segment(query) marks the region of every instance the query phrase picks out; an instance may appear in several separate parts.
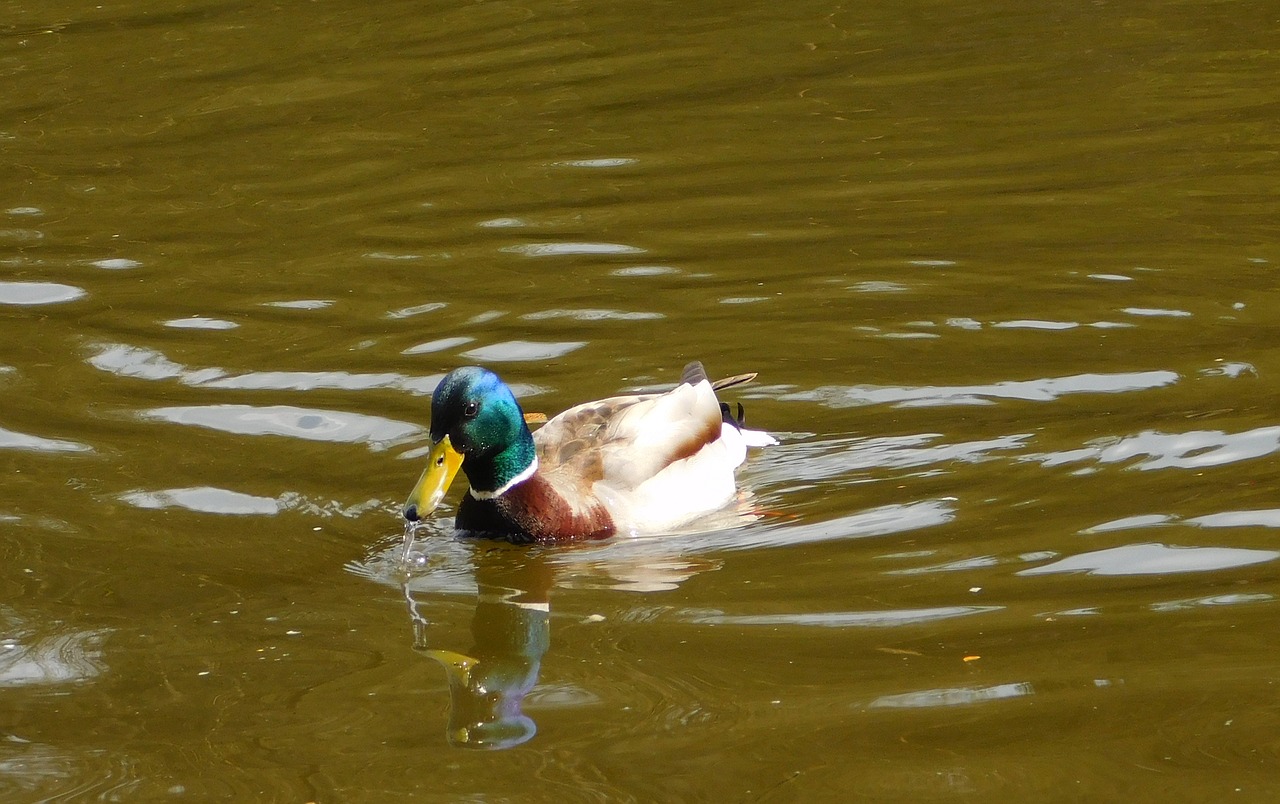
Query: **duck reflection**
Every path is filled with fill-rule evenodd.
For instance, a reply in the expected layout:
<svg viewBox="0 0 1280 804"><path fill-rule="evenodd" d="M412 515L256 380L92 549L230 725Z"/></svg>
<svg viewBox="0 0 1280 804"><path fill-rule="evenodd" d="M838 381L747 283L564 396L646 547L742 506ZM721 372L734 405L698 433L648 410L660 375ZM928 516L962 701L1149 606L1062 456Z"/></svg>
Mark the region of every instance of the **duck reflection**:
<svg viewBox="0 0 1280 804"><path fill-rule="evenodd" d="M418 602L406 586L405 593L414 630L414 649L440 663L447 672L451 701L447 738L453 746L483 749L505 749L525 743L536 734L536 722L522 711L524 699L537 683L541 661L550 644L550 590L555 572L542 555L499 548L478 550L474 558L478 597L471 627L474 644L466 654L431 646L427 638L429 622L418 612Z"/></svg>
<svg viewBox="0 0 1280 804"><path fill-rule="evenodd" d="M441 533L422 538L407 530L403 543L381 549L370 560L351 568L358 573L400 586L413 628L414 650L440 664L446 671L451 698L447 738L453 746L483 749L506 749L528 742L536 733L536 723L523 709L539 681L541 663L550 646L551 593L554 584L570 579L574 590L609 590L617 592L662 594L693 576L720 567L720 560L686 553L691 544L677 535L651 539L622 539L593 544L547 548L523 546L479 539L451 538ZM474 590L477 596L471 624L472 645L464 652L440 643L440 617L432 610ZM556 695L538 695L540 705L559 705L591 694L586 691L559 691ZM614 599L609 608L616 608L622 601ZM584 622L599 621L592 614Z"/></svg>

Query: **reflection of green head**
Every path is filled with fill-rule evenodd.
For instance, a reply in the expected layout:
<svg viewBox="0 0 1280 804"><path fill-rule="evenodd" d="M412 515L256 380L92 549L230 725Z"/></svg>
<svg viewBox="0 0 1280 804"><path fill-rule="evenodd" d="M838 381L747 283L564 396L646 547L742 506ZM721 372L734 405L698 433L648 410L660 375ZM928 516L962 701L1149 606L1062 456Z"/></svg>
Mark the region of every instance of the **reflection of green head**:
<svg viewBox="0 0 1280 804"><path fill-rule="evenodd" d="M524 697L536 683L540 656L531 658L518 654L477 659L450 651L430 650L425 653L445 666L450 690L451 705L447 737L453 746L483 749L500 749L514 747L531 739L536 732L536 723L520 710Z"/></svg>
<svg viewBox="0 0 1280 804"><path fill-rule="evenodd" d="M466 654L444 649L429 648L415 639L415 650L441 664L446 670L450 695L448 739L453 746L483 749L501 749L515 747L533 738L537 729L535 721L521 710L529 693L537 686L541 662L550 647L550 591L554 571L538 553L503 546L476 551L475 577L478 595L471 627L474 644ZM410 597L410 613L413 618L417 612Z"/></svg>
<svg viewBox="0 0 1280 804"><path fill-rule="evenodd" d="M527 469L534 459L535 453L532 436L524 420L523 412L511 391L495 373L483 368L471 366L456 369L447 374L433 393L430 435L434 443L448 436L453 448L464 457L462 467L472 488L484 492L497 490Z"/></svg>
<svg viewBox="0 0 1280 804"><path fill-rule="evenodd" d="M449 743L455 747L461 747L492 750L498 750L515 747L529 741L536 734L536 723L530 718L521 713L504 719L478 723L467 726L457 726L451 721L448 733Z"/></svg>

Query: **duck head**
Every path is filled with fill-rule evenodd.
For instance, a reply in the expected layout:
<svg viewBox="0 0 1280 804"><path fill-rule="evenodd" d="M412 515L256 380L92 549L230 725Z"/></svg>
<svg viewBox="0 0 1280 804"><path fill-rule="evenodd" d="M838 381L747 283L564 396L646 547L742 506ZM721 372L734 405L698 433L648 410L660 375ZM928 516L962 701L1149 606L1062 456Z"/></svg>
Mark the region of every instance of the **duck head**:
<svg viewBox="0 0 1280 804"><path fill-rule="evenodd" d="M404 518L412 523L426 516L438 506L460 467L467 476L473 496L497 495L530 471L536 459L533 441L521 408L508 386L493 372L480 367L471 366L454 369L444 377L433 393L430 432L431 446L427 466L402 510Z"/></svg>

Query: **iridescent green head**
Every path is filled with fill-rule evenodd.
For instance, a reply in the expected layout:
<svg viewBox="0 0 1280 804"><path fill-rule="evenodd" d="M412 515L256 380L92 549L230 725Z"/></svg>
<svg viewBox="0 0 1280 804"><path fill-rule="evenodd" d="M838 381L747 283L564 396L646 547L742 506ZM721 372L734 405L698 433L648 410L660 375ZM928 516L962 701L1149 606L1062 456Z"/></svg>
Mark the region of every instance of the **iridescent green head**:
<svg viewBox="0 0 1280 804"><path fill-rule="evenodd" d="M495 373L483 368L471 366L456 369L445 376L433 394L430 436L433 444L428 465L405 506L404 517L414 522L438 505L460 464L476 497L502 491L512 482L528 471L535 461L534 444L522 410L511 391Z"/></svg>

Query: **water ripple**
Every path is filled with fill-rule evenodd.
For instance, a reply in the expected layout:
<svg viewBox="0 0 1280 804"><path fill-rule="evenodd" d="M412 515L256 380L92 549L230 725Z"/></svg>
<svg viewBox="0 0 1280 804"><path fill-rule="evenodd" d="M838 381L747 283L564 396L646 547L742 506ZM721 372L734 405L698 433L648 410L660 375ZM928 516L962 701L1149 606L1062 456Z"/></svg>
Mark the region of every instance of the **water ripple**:
<svg viewBox="0 0 1280 804"><path fill-rule="evenodd" d="M954 443L935 443L944 436L934 433L868 438L844 438L812 442L787 443L784 447L764 452L754 460L753 467L761 479L778 483L798 480L812 482L840 477L856 472L877 468L903 469L958 462L976 463L995 459L991 453L1021 449L1030 438L1031 434L1013 434L985 440Z"/></svg>
<svg viewBox="0 0 1280 804"><path fill-rule="evenodd" d="M184 318L171 319L164 322L164 326L172 328L183 329L218 330L226 330L238 328L239 324L232 321L199 316L192 316Z"/></svg>
<svg viewBox="0 0 1280 804"><path fill-rule="evenodd" d="M561 357L586 345L585 341L557 342L537 342L518 340L512 340L475 348L462 354L462 357L480 361L504 362L549 360Z"/></svg>
<svg viewBox="0 0 1280 804"><path fill-rule="evenodd" d="M612 270L611 275L622 277L645 277L669 275L681 273L679 269L668 266L631 266Z"/></svg>
<svg viewBox="0 0 1280 804"><path fill-rule="evenodd" d="M37 632L26 624L23 617L8 609L0 608L0 628L4 629L0 637L0 688L21 686L72 683L85 681L98 676L105 670L100 648L107 632L99 630L66 632L47 636L37 636Z"/></svg>
<svg viewBox="0 0 1280 804"><path fill-rule="evenodd" d="M968 705L976 703L1029 696L1035 692L1031 684L1026 682L1018 682L979 688L953 688L933 689L878 697L869 704L867 708L925 708Z"/></svg>
<svg viewBox="0 0 1280 804"><path fill-rule="evenodd" d="M238 515L274 515L280 511L280 504L274 499L254 496L218 488L205 486L173 489L152 492L140 491L127 492L118 496L122 501L143 509L160 509L178 507L197 512L206 513Z"/></svg>
<svg viewBox="0 0 1280 804"><path fill-rule="evenodd" d="M1186 311L1174 309L1148 308L1129 307L1121 310L1127 314L1140 317L1173 317L1178 318L1191 317L1192 313Z"/></svg>
<svg viewBox="0 0 1280 804"><path fill-rule="evenodd" d="M612 157L610 158L598 158L558 161L550 164L555 166L586 168L610 168L634 165L638 163L638 159L626 157Z"/></svg>
<svg viewBox="0 0 1280 804"><path fill-rule="evenodd" d="M780 547L840 540L878 537L945 524L955 518L954 500L946 498L899 504L891 504L819 522L712 532L689 538L701 549L744 550L765 547Z"/></svg>
<svg viewBox="0 0 1280 804"><path fill-rule="evenodd" d="M211 388L249 390L279 390L308 391L322 389L358 391L387 388L405 391L418 396L431 395L443 375L434 375L426 377L411 377L397 373L371 374L358 374L341 371L261 371L214 378L202 378L187 384Z"/></svg>
<svg viewBox="0 0 1280 804"><path fill-rule="evenodd" d="M386 317L392 319L403 319L443 309L448 305L443 302L431 302L398 309L387 313Z"/></svg>
<svg viewBox="0 0 1280 804"><path fill-rule="evenodd" d="M792 626L834 628L881 628L914 625L1004 610L1004 606L945 606L928 608L872 611L819 612L811 613L752 615L728 615L721 612L707 611L687 613L681 618L688 622L707 625Z"/></svg>
<svg viewBox="0 0 1280 804"><path fill-rule="evenodd" d="M129 270L139 267L143 264L139 261L127 258L106 258L93 261L90 264L98 268L108 270Z"/></svg>
<svg viewBox="0 0 1280 804"><path fill-rule="evenodd" d="M410 554L405 556L403 536L390 537L371 547L363 559L349 562L344 568L350 573L384 585L424 594L466 596L477 593L473 555L476 546L474 542L450 537L453 531L452 523L434 518L417 526Z"/></svg>
<svg viewBox="0 0 1280 804"><path fill-rule="evenodd" d="M1053 563L1020 571L1017 575L1030 576L1060 573L1084 572L1091 575L1112 576L1161 575L1176 573L1224 570L1268 562L1280 557L1280 551L1216 547L1182 547L1153 543L1128 545L1088 552L1062 559Z"/></svg>
<svg viewBox="0 0 1280 804"><path fill-rule="evenodd" d="M1094 461L1105 465L1141 459L1132 464L1133 469L1148 470L1171 468L1196 469L1227 464L1266 456L1280 450L1280 426L1267 426L1235 434L1218 431L1192 431L1180 434L1146 431L1122 438L1102 440L1082 448L1060 452L1030 454L1023 458L1049 467L1075 462Z"/></svg>
<svg viewBox="0 0 1280 804"><path fill-rule="evenodd" d="M908 286L897 282L873 280L859 282L845 289L861 293L900 293L909 290Z"/></svg>
<svg viewBox="0 0 1280 804"><path fill-rule="evenodd" d="M1182 524L1203 528L1222 528L1257 527L1280 528L1280 509L1256 509L1254 510L1228 511L1182 519L1172 514L1154 514L1136 515L1106 522L1080 531L1084 535L1124 530L1176 525Z"/></svg>
<svg viewBox="0 0 1280 804"><path fill-rule="evenodd" d="M191 369L170 359L159 351L120 344L98 346L98 352L87 361L96 368L120 376L151 380L176 380L190 386L226 389L307 391L321 389L356 391L387 388L401 390L419 396L431 395L443 375L416 377L396 373L364 374L341 371L275 371L253 372L235 375L216 367ZM520 386L520 392L526 395L537 394L540 388Z"/></svg>
<svg viewBox="0 0 1280 804"><path fill-rule="evenodd" d="M1160 514L1147 514L1126 517L1110 521L1084 529L1080 533L1086 535L1116 531L1160 526L1172 523L1176 519L1170 515Z"/></svg>
<svg viewBox="0 0 1280 804"><path fill-rule="evenodd" d="M15 734L8 734L4 754L0 759L0 799L8 801L114 801L137 800L136 790L141 784L135 762L106 750L82 747L61 748L22 739Z"/></svg>
<svg viewBox="0 0 1280 804"><path fill-rule="evenodd" d="M1166 369L1138 372L1094 373L1019 381L1002 381L986 385L899 387L869 386L823 386L807 391L788 393L779 398L790 401L813 401L835 408L877 404L893 404L900 407L993 404L994 399L1013 399L1031 401L1053 401L1065 395L1087 393L1120 393L1157 388L1174 384L1180 379L1178 373Z"/></svg>
<svg viewBox="0 0 1280 804"><path fill-rule="evenodd" d="M1274 600L1275 596L1265 593L1246 594L1242 593L1223 594L1191 598L1150 604L1150 610L1160 612L1181 611L1200 608L1270 602Z"/></svg>
<svg viewBox="0 0 1280 804"><path fill-rule="evenodd" d="M483 228L519 228L529 225L523 220L518 218L508 217L500 217L481 221L476 225Z"/></svg>
<svg viewBox="0 0 1280 804"><path fill-rule="evenodd" d="M993 322L991 327L1001 329L1028 329L1053 331L1074 329L1080 326L1079 322L1024 319Z"/></svg>
<svg viewBox="0 0 1280 804"><path fill-rule="evenodd" d="M1186 519L1187 524L1208 528L1253 527L1261 527L1280 528L1280 509L1261 509L1257 510L1223 512Z"/></svg>
<svg viewBox="0 0 1280 804"><path fill-rule="evenodd" d="M34 306L70 302L85 296L87 291L75 286L49 282L0 281L0 304L20 306Z"/></svg>
<svg viewBox="0 0 1280 804"><path fill-rule="evenodd" d="M442 338L423 343L404 349L401 354L410 355L432 353L454 348L474 341L474 337L464 336Z"/></svg>
<svg viewBox="0 0 1280 804"><path fill-rule="evenodd" d="M655 312L635 312L605 309L552 309L524 314L520 317L525 320L547 320L565 318L587 322L610 320L623 320L627 321L642 320L653 320L665 318L664 314Z"/></svg>
<svg viewBox="0 0 1280 804"><path fill-rule="evenodd" d="M66 440L45 438L0 428L0 449L13 449L44 452L91 452L92 448L86 445Z"/></svg>
<svg viewBox="0 0 1280 804"><path fill-rule="evenodd" d="M297 300L287 300L268 302L263 303L263 306L285 309L316 310L327 308L333 304L335 300L317 299L299 299Z"/></svg>
<svg viewBox="0 0 1280 804"><path fill-rule="evenodd" d="M533 257L578 255L628 255L645 253L645 249L624 244L593 242L563 242L559 243L525 244L503 247L500 251Z"/></svg>
<svg viewBox="0 0 1280 804"><path fill-rule="evenodd" d="M1000 559L994 556L977 556L934 565L897 570L888 571L886 575L915 575L964 571L994 567L1001 563Z"/></svg>
<svg viewBox="0 0 1280 804"><path fill-rule="evenodd" d="M172 423L197 426L239 435L275 435L314 441L350 443L364 443L378 451L420 434L421 427L384 418L340 411L303 408L283 405L259 407L245 405L225 404L221 405L161 407L141 412L142 417Z"/></svg>
<svg viewBox="0 0 1280 804"><path fill-rule="evenodd" d="M0 229L0 240L6 240L14 243L23 244L37 242L44 238L44 234L38 230L17 228Z"/></svg>

